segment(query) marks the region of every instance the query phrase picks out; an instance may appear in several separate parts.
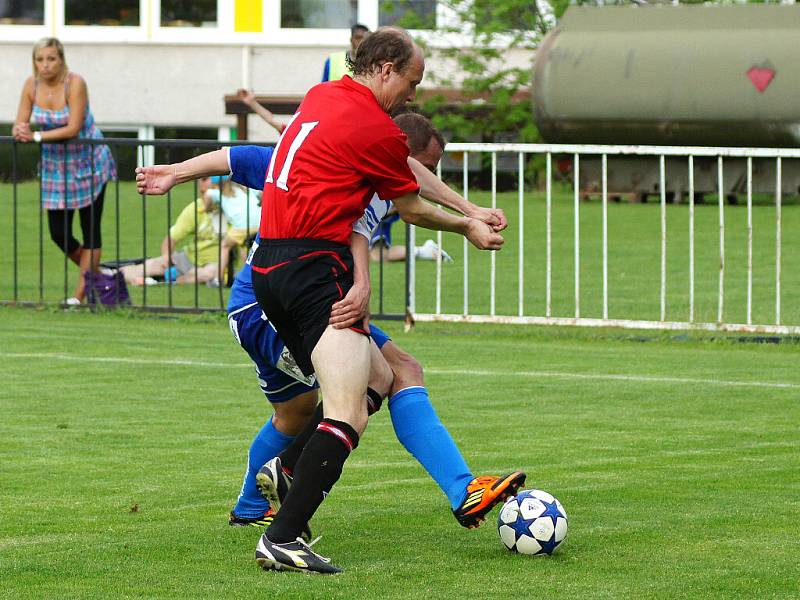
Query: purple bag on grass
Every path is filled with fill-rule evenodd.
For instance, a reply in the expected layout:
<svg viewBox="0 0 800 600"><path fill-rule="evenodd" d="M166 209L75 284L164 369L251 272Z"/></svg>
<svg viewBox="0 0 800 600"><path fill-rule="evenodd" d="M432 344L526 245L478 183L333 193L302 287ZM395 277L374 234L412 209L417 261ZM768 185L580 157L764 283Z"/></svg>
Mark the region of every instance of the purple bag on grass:
<svg viewBox="0 0 800 600"><path fill-rule="evenodd" d="M122 305L130 305L131 301L124 276L121 271L103 268L99 272L85 271L84 275L87 304L99 304L111 306Z"/></svg>

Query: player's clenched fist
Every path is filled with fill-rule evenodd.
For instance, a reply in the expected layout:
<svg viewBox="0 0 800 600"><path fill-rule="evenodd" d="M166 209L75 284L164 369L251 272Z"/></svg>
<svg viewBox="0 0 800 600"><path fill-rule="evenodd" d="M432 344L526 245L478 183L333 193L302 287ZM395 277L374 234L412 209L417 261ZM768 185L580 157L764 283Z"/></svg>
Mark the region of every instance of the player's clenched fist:
<svg viewBox="0 0 800 600"><path fill-rule="evenodd" d="M498 232L503 230L508 226L508 222L503 210L498 208L490 208L476 207L474 211L466 213L469 216L490 225L494 231Z"/></svg>
<svg viewBox="0 0 800 600"><path fill-rule="evenodd" d="M140 194L157 195L165 194L177 183L177 179L174 165L156 165L148 167L139 167L135 169L137 192Z"/></svg>
<svg viewBox="0 0 800 600"><path fill-rule="evenodd" d="M493 227L483 222L476 219L469 219L466 228L465 237L477 248L483 250L500 250L504 242L504 237L495 231Z"/></svg>

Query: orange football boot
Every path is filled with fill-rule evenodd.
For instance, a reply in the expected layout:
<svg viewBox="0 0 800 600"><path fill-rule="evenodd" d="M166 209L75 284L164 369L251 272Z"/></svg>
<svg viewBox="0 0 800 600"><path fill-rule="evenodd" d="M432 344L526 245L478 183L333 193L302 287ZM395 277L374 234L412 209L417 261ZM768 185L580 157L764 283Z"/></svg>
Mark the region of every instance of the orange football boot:
<svg viewBox="0 0 800 600"><path fill-rule="evenodd" d="M473 528L478 527L486 515L495 505L513 495L524 484L526 477L524 472L516 471L503 477L483 476L475 478L468 484L465 498L459 507L452 512L461 525L467 528Z"/></svg>

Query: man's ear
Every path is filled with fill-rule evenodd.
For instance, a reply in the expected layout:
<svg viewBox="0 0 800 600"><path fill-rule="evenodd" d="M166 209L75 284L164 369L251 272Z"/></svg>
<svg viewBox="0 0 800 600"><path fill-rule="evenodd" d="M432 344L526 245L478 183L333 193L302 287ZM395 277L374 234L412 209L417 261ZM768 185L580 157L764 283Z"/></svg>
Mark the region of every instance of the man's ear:
<svg viewBox="0 0 800 600"><path fill-rule="evenodd" d="M393 63L388 62L381 65L381 75L382 79L387 80L393 70Z"/></svg>

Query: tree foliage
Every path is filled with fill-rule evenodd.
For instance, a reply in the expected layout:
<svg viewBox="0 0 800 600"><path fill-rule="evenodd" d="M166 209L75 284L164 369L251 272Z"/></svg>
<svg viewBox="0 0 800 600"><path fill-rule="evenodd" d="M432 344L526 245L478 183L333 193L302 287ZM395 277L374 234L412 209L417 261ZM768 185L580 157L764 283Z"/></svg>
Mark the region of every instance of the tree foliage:
<svg viewBox="0 0 800 600"><path fill-rule="evenodd" d="M434 96L423 103L422 111L431 116L438 127L449 132L452 141L536 141L539 136L533 121L531 104L528 100L520 101L520 93L530 92L531 64L514 65L507 62L506 58L509 51L515 49L532 50L550 27L547 20L533 0L440 0L440 4L455 17L449 23L437 24L436 36L454 35L467 42L459 45L427 50L443 59L448 68L430 72L425 75L436 87L460 90L469 101L457 105L447 104L443 96Z"/></svg>

